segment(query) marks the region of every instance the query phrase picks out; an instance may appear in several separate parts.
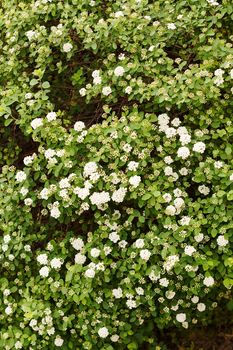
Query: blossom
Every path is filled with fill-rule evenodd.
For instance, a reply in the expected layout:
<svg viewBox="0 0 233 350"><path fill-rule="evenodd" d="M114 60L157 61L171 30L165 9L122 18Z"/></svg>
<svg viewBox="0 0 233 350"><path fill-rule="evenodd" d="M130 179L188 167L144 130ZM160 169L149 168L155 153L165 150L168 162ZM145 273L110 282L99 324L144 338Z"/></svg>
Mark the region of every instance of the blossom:
<svg viewBox="0 0 233 350"><path fill-rule="evenodd" d="M185 322L186 318L186 314L184 313L180 313L176 315L176 320L181 323Z"/></svg>
<svg viewBox="0 0 233 350"><path fill-rule="evenodd" d="M62 265L63 261L59 258L53 258L50 262L51 267L55 269L60 269Z"/></svg>
<svg viewBox="0 0 233 350"><path fill-rule="evenodd" d="M167 26L168 29L175 30L176 29L176 25L173 23L168 23Z"/></svg>
<svg viewBox="0 0 233 350"><path fill-rule="evenodd" d="M85 178L86 177L87 177L91 175L92 173L96 172L98 168L96 163L94 162L89 162L85 164L83 173Z"/></svg>
<svg viewBox="0 0 233 350"><path fill-rule="evenodd" d="M47 265L48 263L48 259L47 254L43 253L44 254L39 254L36 259L39 264L43 265Z"/></svg>
<svg viewBox="0 0 233 350"><path fill-rule="evenodd" d="M94 192L90 197L91 204L96 205L98 206L106 203L110 201L110 197L108 192L104 191L100 192Z"/></svg>
<svg viewBox="0 0 233 350"><path fill-rule="evenodd" d="M74 189L74 193L77 194L78 197L83 200L90 194L90 192L88 188L84 188L76 187Z"/></svg>
<svg viewBox="0 0 233 350"><path fill-rule="evenodd" d="M28 206L31 206L33 202L34 201L30 198L25 198L24 200L24 204Z"/></svg>
<svg viewBox="0 0 233 350"><path fill-rule="evenodd" d="M85 88L81 88L79 91L79 93L82 97L86 95L87 90Z"/></svg>
<svg viewBox="0 0 233 350"><path fill-rule="evenodd" d="M200 233L194 236L195 241L199 243L200 242L203 240L204 236L202 233Z"/></svg>
<svg viewBox="0 0 233 350"><path fill-rule="evenodd" d="M119 67L116 67L114 71L114 75L118 77L120 76L124 76L123 75L125 71L123 67L121 66L117 66Z"/></svg>
<svg viewBox="0 0 233 350"><path fill-rule="evenodd" d="M56 112L49 112L46 117L49 122L56 120L57 115Z"/></svg>
<svg viewBox="0 0 233 350"><path fill-rule="evenodd" d="M184 253L189 256L192 256L193 253L197 251L196 250L193 246L187 245L184 250Z"/></svg>
<svg viewBox="0 0 233 350"><path fill-rule="evenodd" d="M47 188L43 188L45 189L42 189L39 195L41 199L43 199L47 200L49 196L50 192Z"/></svg>
<svg viewBox="0 0 233 350"><path fill-rule="evenodd" d="M20 341L17 341L15 344L15 349L22 349L23 345Z"/></svg>
<svg viewBox="0 0 233 350"><path fill-rule="evenodd" d="M172 205L168 205L170 206L167 206L165 210L165 214L170 216L174 216L176 212L176 208Z"/></svg>
<svg viewBox="0 0 233 350"><path fill-rule="evenodd" d="M77 253L75 256L75 263L78 264L82 265L84 264L86 260L86 256L81 254L82 253Z"/></svg>
<svg viewBox="0 0 233 350"><path fill-rule="evenodd" d="M205 277L203 281L203 284L207 286L208 287L212 286L215 282L213 278L214 277L208 276L210 277Z"/></svg>
<svg viewBox="0 0 233 350"><path fill-rule="evenodd" d="M77 121L74 125L74 130L78 132L82 131L85 127L85 126L84 122L80 121Z"/></svg>
<svg viewBox="0 0 233 350"><path fill-rule="evenodd" d="M35 118L35 119L31 121L31 126L33 129L37 129L37 128L42 126L43 124L43 119L41 118Z"/></svg>
<svg viewBox="0 0 233 350"><path fill-rule="evenodd" d="M63 46L63 51L67 53L70 52L73 47L74 46L70 43L65 43Z"/></svg>
<svg viewBox="0 0 233 350"><path fill-rule="evenodd" d="M49 268L47 266L43 266L39 271L39 273L41 276L42 277L48 277L49 273Z"/></svg>
<svg viewBox="0 0 233 350"><path fill-rule="evenodd" d="M117 342L119 339L120 338L119 335L115 334L113 335L112 335L110 339L111 339L112 342Z"/></svg>
<svg viewBox="0 0 233 350"><path fill-rule="evenodd" d="M196 304L197 302L198 304L199 298L198 296L197 296L193 296L191 299L192 302Z"/></svg>
<svg viewBox="0 0 233 350"><path fill-rule="evenodd" d="M18 171L16 174L15 179L16 177L16 181L21 183L22 182L26 180L27 176L25 172L23 171Z"/></svg>
<svg viewBox="0 0 233 350"><path fill-rule="evenodd" d="M142 239L137 239L135 242L136 249L137 248L143 248L144 246L144 240Z"/></svg>
<svg viewBox="0 0 233 350"><path fill-rule="evenodd" d="M34 157L32 156L28 156L24 157L23 161L26 166L30 165L33 161Z"/></svg>
<svg viewBox="0 0 233 350"><path fill-rule="evenodd" d="M104 88L103 86L102 92L104 96L109 96L107 95L111 94L112 91L111 88L112 87L106 86Z"/></svg>
<svg viewBox="0 0 233 350"><path fill-rule="evenodd" d="M126 302L127 307L130 309L136 308L136 301L131 299L128 299Z"/></svg>
<svg viewBox="0 0 233 350"><path fill-rule="evenodd" d="M163 278L159 279L159 284L164 287L167 287L169 284L169 280L166 278Z"/></svg>
<svg viewBox="0 0 233 350"><path fill-rule="evenodd" d="M135 176L131 176L129 179L129 183L134 187L137 187L141 181L141 177L137 175L133 175Z"/></svg>
<svg viewBox="0 0 233 350"><path fill-rule="evenodd" d="M84 247L84 243L82 239L80 238L75 238L77 239L72 239L70 240L71 244L72 245L74 249L79 250L80 250Z"/></svg>
<svg viewBox="0 0 233 350"><path fill-rule="evenodd" d="M201 312L205 311L206 307L207 306L203 303L198 303L197 305L197 309L200 313Z"/></svg>
<svg viewBox="0 0 233 350"><path fill-rule="evenodd" d="M162 196L165 201L165 202L169 203L172 199L172 196L168 193L166 193Z"/></svg>
<svg viewBox="0 0 233 350"><path fill-rule="evenodd" d="M123 202L125 196L127 192L127 189L125 188L119 188L119 189L113 192L112 196L112 200L116 202L116 203L120 203Z"/></svg>
<svg viewBox="0 0 233 350"><path fill-rule="evenodd" d="M109 234L109 238L113 243L117 243L120 239L120 236L116 233L118 232L112 232Z"/></svg>
<svg viewBox="0 0 233 350"><path fill-rule="evenodd" d="M85 271L85 276L89 278L94 278L95 274L95 270L92 268L90 268Z"/></svg>
<svg viewBox="0 0 233 350"><path fill-rule="evenodd" d="M217 242L218 246L223 247L225 246L230 242L226 239L225 239L224 235L219 235L217 239Z"/></svg>
<svg viewBox="0 0 233 350"><path fill-rule="evenodd" d="M55 346L60 347L63 345L64 341L62 338L57 336L58 337L56 337L54 342Z"/></svg>
<svg viewBox="0 0 233 350"><path fill-rule="evenodd" d="M140 251L140 256L143 260L148 261L151 255L151 253L148 249L144 249Z"/></svg>
<svg viewBox="0 0 233 350"><path fill-rule="evenodd" d="M9 304L5 309L5 313L8 315L10 315L12 312L13 311L11 306Z"/></svg>
<svg viewBox="0 0 233 350"><path fill-rule="evenodd" d="M36 32L32 30L30 30L25 33L27 37L29 40L30 42L32 39L36 34Z"/></svg>
<svg viewBox="0 0 233 350"><path fill-rule="evenodd" d="M70 184L69 179L65 178L63 180L62 178L59 182L59 187L62 189L71 187L70 186Z"/></svg>
<svg viewBox="0 0 233 350"><path fill-rule="evenodd" d="M198 153L204 153L206 147L204 143L202 142L199 142L195 143L193 147L193 151L197 152Z"/></svg>
<svg viewBox="0 0 233 350"><path fill-rule="evenodd" d="M178 157L182 158L183 159L189 158L187 157L191 154L190 153L189 149L185 146L183 146L179 148L177 152Z"/></svg>
<svg viewBox="0 0 233 350"><path fill-rule="evenodd" d="M121 298L123 295L122 289L119 287L117 289L113 289L112 292L113 296L117 299Z"/></svg>
<svg viewBox="0 0 233 350"><path fill-rule="evenodd" d="M127 86L125 89L125 93L128 94L130 94L132 91L132 87L131 86Z"/></svg>
<svg viewBox="0 0 233 350"><path fill-rule="evenodd" d="M106 338L109 334L109 332L107 328L105 327L103 327L98 330L98 335L102 338Z"/></svg>
<svg viewBox="0 0 233 350"><path fill-rule="evenodd" d="M208 195L210 193L210 189L206 186L204 185L200 185L199 187L198 185L198 190L200 193L204 195Z"/></svg>
<svg viewBox="0 0 233 350"><path fill-rule="evenodd" d="M50 212L51 217L58 218L60 217L61 213L58 207L52 207L51 211Z"/></svg>
<svg viewBox="0 0 233 350"><path fill-rule="evenodd" d="M90 255L95 258L99 256L100 254L100 249L94 248L92 248L90 252Z"/></svg>

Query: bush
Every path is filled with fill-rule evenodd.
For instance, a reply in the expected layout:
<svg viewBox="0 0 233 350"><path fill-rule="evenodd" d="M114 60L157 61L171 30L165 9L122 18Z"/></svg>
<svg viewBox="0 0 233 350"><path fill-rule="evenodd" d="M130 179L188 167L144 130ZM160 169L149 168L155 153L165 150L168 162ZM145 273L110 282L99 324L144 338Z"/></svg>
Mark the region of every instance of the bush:
<svg viewBox="0 0 233 350"><path fill-rule="evenodd" d="M214 0L166 1L133 0L129 1L46 0L28 1L3 0L0 15L2 56L0 61L1 131L4 141L1 150L0 200L1 258L0 348L9 349L137 349L150 343L154 350L153 326L163 328L173 325L186 328L198 322L205 324L210 320L213 311L224 299L232 309L233 262L232 253L233 148L232 101L233 55L231 29L233 10L231 1L223 0L221 4Z"/></svg>

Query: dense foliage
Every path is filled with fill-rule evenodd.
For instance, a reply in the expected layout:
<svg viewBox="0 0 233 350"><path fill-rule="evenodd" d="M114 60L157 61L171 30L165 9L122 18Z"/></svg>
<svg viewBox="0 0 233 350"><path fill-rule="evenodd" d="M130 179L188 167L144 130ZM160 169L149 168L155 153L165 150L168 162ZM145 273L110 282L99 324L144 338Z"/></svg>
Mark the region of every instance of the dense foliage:
<svg viewBox="0 0 233 350"><path fill-rule="evenodd" d="M233 142L232 104L233 54L232 31L233 9L232 0L124 0L109 1L91 0L2 0L0 7L0 116L1 145L0 151L0 349L132 349L138 349L143 344L155 349L152 327L163 328L172 325L186 329L197 323L206 324L215 309L223 302L232 308L233 264Z"/></svg>

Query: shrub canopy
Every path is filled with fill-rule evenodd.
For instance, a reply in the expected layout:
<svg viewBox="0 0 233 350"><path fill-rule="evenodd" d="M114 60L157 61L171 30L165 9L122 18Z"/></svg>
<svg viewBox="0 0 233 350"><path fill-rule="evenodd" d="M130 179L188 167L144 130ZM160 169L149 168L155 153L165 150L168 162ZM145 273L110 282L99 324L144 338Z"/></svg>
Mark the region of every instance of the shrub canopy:
<svg viewBox="0 0 233 350"><path fill-rule="evenodd" d="M140 0L115 1L85 0L2 0L0 11L0 96L1 100L0 191L0 348L9 349L138 349L143 343L155 347L152 329L155 325L161 328L173 325L187 328L198 322L204 324L210 320L214 309L225 300L232 309L233 263L232 253L233 245L233 145L232 103L233 55L231 26L233 17L232 1L198 0L158 1Z"/></svg>

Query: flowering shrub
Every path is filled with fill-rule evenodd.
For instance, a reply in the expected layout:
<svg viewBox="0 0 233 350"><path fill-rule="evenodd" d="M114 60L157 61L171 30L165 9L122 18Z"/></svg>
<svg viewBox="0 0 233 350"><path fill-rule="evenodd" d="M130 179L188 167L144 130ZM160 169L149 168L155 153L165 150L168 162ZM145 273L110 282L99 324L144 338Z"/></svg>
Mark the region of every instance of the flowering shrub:
<svg viewBox="0 0 233 350"><path fill-rule="evenodd" d="M0 304L0 349L137 349L144 343L155 345L152 332L153 325L162 328L172 325L185 328L197 323L206 323L211 318L212 310L224 299L232 309L233 263L232 253L233 245L232 202L233 198L233 146L232 102L233 56L231 26L233 8L230 0L150 1L145 0L117 1L58 0L16 1L3 0L0 13L1 33L1 58L0 62L1 82L1 132L5 138L10 135L7 145L3 144L1 154L6 149L6 155L1 158L0 191L0 247L1 251Z"/></svg>

